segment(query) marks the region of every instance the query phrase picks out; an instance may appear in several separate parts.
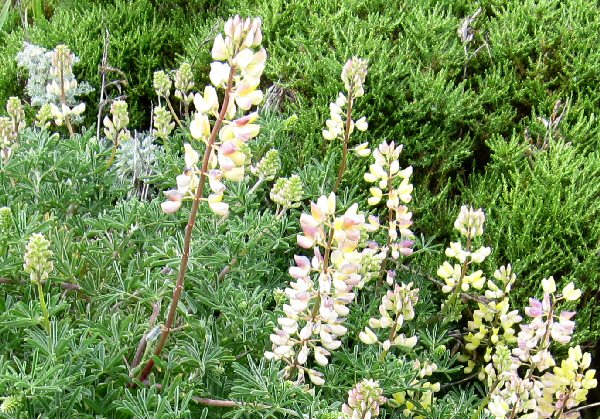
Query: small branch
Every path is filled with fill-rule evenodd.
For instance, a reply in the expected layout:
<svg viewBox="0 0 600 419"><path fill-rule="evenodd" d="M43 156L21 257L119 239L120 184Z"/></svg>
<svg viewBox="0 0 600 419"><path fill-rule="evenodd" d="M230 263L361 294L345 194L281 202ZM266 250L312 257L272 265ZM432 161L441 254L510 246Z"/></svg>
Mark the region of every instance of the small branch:
<svg viewBox="0 0 600 419"><path fill-rule="evenodd" d="M97 133L96 137L99 141L100 137L100 130L102 114L103 107L105 103L106 76L106 69L108 66L108 52L110 39L109 38L109 31L105 27L105 32L104 41L102 61L100 66L101 78L100 103L98 110L97 121Z"/></svg>
<svg viewBox="0 0 600 419"><path fill-rule="evenodd" d="M568 410L564 413L568 414L585 410L586 409L596 407L600 407L600 402L595 402L597 403L594 403L583 406Z"/></svg>
<svg viewBox="0 0 600 419"><path fill-rule="evenodd" d="M147 341L146 339L148 334L146 332L142 337L139 343L135 354L130 366L130 370L136 368L140 363L147 346ZM159 300L158 302L152 305L153 309L152 313L148 320L150 330L153 328L158 316L160 313L160 309L161 305Z"/></svg>
<svg viewBox="0 0 600 419"><path fill-rule="evenodd" d="M444 384L440 387L440 391L443 390L447 389L456 385L458 385L469 381L476 377L477 377L478 373L472 373L472 374L458 381Z"/></svg>
<svg viewBox="0 0 600 419"><path fill-rule="evenodd" d="M242 407L246 406L251 407L258 409L275 409L274 407L269 405L263 404L257 404L240 402L229 400L218 400L214 399L202 398L195 396L194 395L193 399L196 403L207 406L229 408ZM298 413L290 409L280 408L276 409L289 416L297 417L301 417Z"/></svg>
<svg viewBox="0 0 600 419"><path fill-rule="evenodd" d="M112 312L114 312L119 309L125 300L120 300L113 305L110 310ZM137 290L130 294L131 297L137 297L137 296L139 293L139 291Z"/></svg>

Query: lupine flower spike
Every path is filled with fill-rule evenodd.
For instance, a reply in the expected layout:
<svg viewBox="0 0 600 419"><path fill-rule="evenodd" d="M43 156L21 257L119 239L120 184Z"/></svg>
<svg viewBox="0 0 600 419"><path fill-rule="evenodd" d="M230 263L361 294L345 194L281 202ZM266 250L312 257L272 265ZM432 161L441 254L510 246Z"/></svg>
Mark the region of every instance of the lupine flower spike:
<svg viewBox="0 0 600 419"><path fill-rule="evenodd" d="M387 244L385 249L391 256L395 260L402 256L406 257L413 254L414 236L410 228L412 224L412 214L406 205L412 201L413 186L410 180L413 170L411 165L404 169L400 169L399 158L403 148L401 144L382 142L373 152L374 163L370 165L369 170L364 176L365 181L376 184L370 190L371 197L367 200L370 206L377 206L383 199L388 210L388 237Z"/></svg>
<svg viewBox="0 0 600 419"><path fill-rule="evenodd" d="M350 419L378 417L380 412L380 406L386 403L387 399L383 395L383 391L380 387L378 382L365 379L360 382L353 389L348 392L348 402L342 406L342 414L339 419Z"/></svg>
<svg viewBox="0 0 600 419"><path fill-rule="evenodd" d="M322 132L324 139L330 141L340 139L343 145L341 161L334 190L336 192L340 184L347 165L347 156L350 137L355 128L360 131L367 131L368 125L365 116L353 121L353 109L355 99L364 95L364 83L366 78L368 61L354 57L347 61L343 68L341 76L347 94L340 92L336 100L330 104L330 118L326 122L326 128ZM357 147L355 151L362 156L369 155L364 151L368 148L366 142Z"/></svg>
<svg viewBox="0 0 600 419"><path fill-rule="evenodd" d="M456 259L458 263L451 264L447 261L440 266L437 272L438 276L444 280L445 284L442 288L443 293L450 293L450 299L444 304L443 311L454 310L459 299L460 293L467 292L472 287L477 290L481 290L484 287L486 279L481 270L477 270L469 274L468 270L472 265L481 264L491 252L491 248L483 246L473 252L473 239L483 234L483 227L485 220L485 215L482 209L475 210L472 208L463 205L457 218L454 224L455 229L459 231L461 235L466 238L466 244L464 250L460 241L451 243L445 253L448 258Z"/></svg>
<svg viewBox="0 0 600 419"><path fill-rule="evenodd" d="M108 139L113 142L113 147L112 152L107 164L107 168L111 166L116 154L116 151L120 144L130 140L131 136L127 126L129 122L129 118L126 101L118 100L112 103L110 111L112 119L105 115L103 122L105 127L104 132L107 138Z"/></svg>
<svg viewBox="0 0 600 419"><path fill-rule="evenodd" d="M272 350L265 353L265 358L280 360L285 363L284 377L295 381L299 385L304 384L306 375L314 385L324 384L323 374L313 368L313 364L324 366L328 364L331 351L341 347L341 338L347 330L343 323L349 312L349 305L355 298L355 289L361 282L360 268L361 254L357 249L363 232L364 216L358 212L358 205L354 204L342 215L336 216L336 195L332 193L328 196L321 196L316 203L311 203L311 214L301 214L300 221L303 234L297 236L298 246L307 249L312 249L314 256L310 259L304 256L295 256L295 265L288 270L293 280L285 291L289 302L283 305L283 316L278 319L278 327L271 336Z"/></svg>
<svg viewBox="0 0 600 419"><path fill-rule="evenodd" d="M44 282L48 279L49 275L53 268L53 263L51 259L53 254L50 248L50 243L42 234L36 233L31 236L27 245L26 252L24 258L24 271L30 275L31 283L37 285L41 308L43 315L43 322L44 326L49 333L50 327L49 314L46 303L43 288Z"/></svg>
<svg viewBox="0 0 600 419"><path fill-rule="evenodd" d="M74 61L74 56L66 45L58 45L55 49L52 58L52 64L50 72L52 79L47 86L47 92L58 99L58 105L50 103L50 111L56 125L61 126L65 124L71 136L74 134L72 123L73 118L82 114L85 110L85 102L72 107L67 105L67 99L69 92L75 90L78 84L74 77L72 68Z"/></svg>
<svg viewBox="0 0 600 419"><path fill-rule="evenodd" d="M211 64L210 78L213 85L205 87L203 93L197 93L193 100L195 108L190 125L190 131L193 138L205 143L209 149L207 154L205 175L207 176L211 192L206 200L214 213L225 217L229 211L229 205L222 201L226 189L225 180L240 181L244 178L248 155L246 143L258 135L260 127L256 122L259 114L255 111L235 119L238 108L244 112L261 103L263 95L258 86L265 65L266 55L264 48L259 48L262 37L260 19L243 19L236 17L225 23L225 38L220 33L215 40L212 51L212 56L216 61ZM172 190L165 193L168 199L162 206L164 212L175 212L179 207L182 200L191 199L195 196L201 171L198 165L200 157L190 144L185 144L186 165L182 174L177 177L177 190ZM219 114L219 101L217 90L226 88L227 107ZM213 138L211 134L216 128L219 137ZM211 127L210 118L217 118L217 122Z"/></svg>

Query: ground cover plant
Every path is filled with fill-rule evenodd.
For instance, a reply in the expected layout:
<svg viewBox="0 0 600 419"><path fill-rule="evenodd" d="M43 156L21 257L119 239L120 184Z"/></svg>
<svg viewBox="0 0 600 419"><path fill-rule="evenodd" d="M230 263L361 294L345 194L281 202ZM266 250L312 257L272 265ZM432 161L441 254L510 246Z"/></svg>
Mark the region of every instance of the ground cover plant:
<svg viewBox="0 0 600 419"><path fill-rule="evenodd" d="M22 71L23 90L2 80L11 91L0 119L0 288L0 414L4 417L278 417L555 418L593 415L598 324L594 321L598 251L595 125L584 86L566 82L564 71L531 61L538 48L513 34L518 46L511 50L497 37L506 36L494 26L521 23L546 4L548 16L583 19L576 11L588 3L485 4L472 10L456 3L433 6L407 2L396 19L351 2L342 10L323 0L318 25L344 30L314 33L297 18L305 6L293 2L227 6L266 19L233 17L217 23L204 18L189 39L169 46L181 52L181 60L147 63L151 73L129 68L106 69L130 53L110 55L121 43L112 26L98 56L85 41L85 20L78 46L49 42L21 44L19 28L3 34L18 47L11 59ZM92 18L103 9L152 11L155 5L143 1L83 7L57 3L52 17L27 29L30 42L57 33L68 19ZM507 90L498 90L509 70L501 64L525 47L523 69ZM387 75L381 43L394 31L392 50L414 59L396 63ZM502 105L502 93L542 106L526 115L518 102ZM290 43L312 49L295 61L286 61ZM427 26L443 40L412 44ZM555 39L549 52L568 55L568 48ZM404 103L387 97L392 90L408 94ZM277 36L288 21L299 26L288 34ZM155 17L148 20L148 29L160 31ZM375 38L365 28L380 27Z"/></svg>

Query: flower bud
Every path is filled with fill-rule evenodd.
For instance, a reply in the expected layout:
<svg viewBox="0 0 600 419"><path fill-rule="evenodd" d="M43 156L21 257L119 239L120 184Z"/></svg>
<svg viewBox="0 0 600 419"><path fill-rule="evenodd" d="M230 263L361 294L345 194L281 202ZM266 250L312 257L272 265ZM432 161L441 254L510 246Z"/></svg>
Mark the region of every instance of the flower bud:
<svg viewBox="0 0 600 419"><path fill-rule="evenodd" d="M172 117L170 112L166 108L161 106L154 107L154 128L153 133L155 137L164 140L168 139L175 126L175 122L172 122Z"/></svg>
<svg viewBox="0 0 600 419"><path fill-rule="evenodd" d="M171 81L169 77L163 70L154 72L153 82L153 86L157 95L160 97L163 97L167 98L170 94L171 85Z"/></svg>
<svg viewBox="0 0 600 419"><path fill-rule="evenodd" d="M49 274L53 268L53 263L51 259L53 255L52 251L50 249L50 242L41 234L35 233L30 238L26 248L24 267L25 272L30 274L30 280L34 283L38 283L47 279Z"/></svg>
<svg viewBox="0 0 600 419"><path fill-rule="evenodd" d="M265 155L253 169L252 172L260 178L266 180L273 180L278 171L280 170L281 164L278 150L274 149L270 149Z"/></svg>

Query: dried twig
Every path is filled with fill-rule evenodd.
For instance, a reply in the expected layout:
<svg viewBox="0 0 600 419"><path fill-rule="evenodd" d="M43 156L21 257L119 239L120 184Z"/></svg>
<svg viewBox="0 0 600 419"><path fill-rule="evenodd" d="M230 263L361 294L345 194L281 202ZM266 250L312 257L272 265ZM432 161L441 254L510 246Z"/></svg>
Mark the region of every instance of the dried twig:
<svg viewBox="0 0 600 419"><path fill-rule="evenodd" d="M110 39L110 35L107 29L105 27L104 41L102 61L100 66L101 80L100 101L98 109L97 122L97 133L96 137L99 141L100 136L100 132L102 113L103 108L105 99L106 81L106 76L108 64L108 54Z"/></svg>

